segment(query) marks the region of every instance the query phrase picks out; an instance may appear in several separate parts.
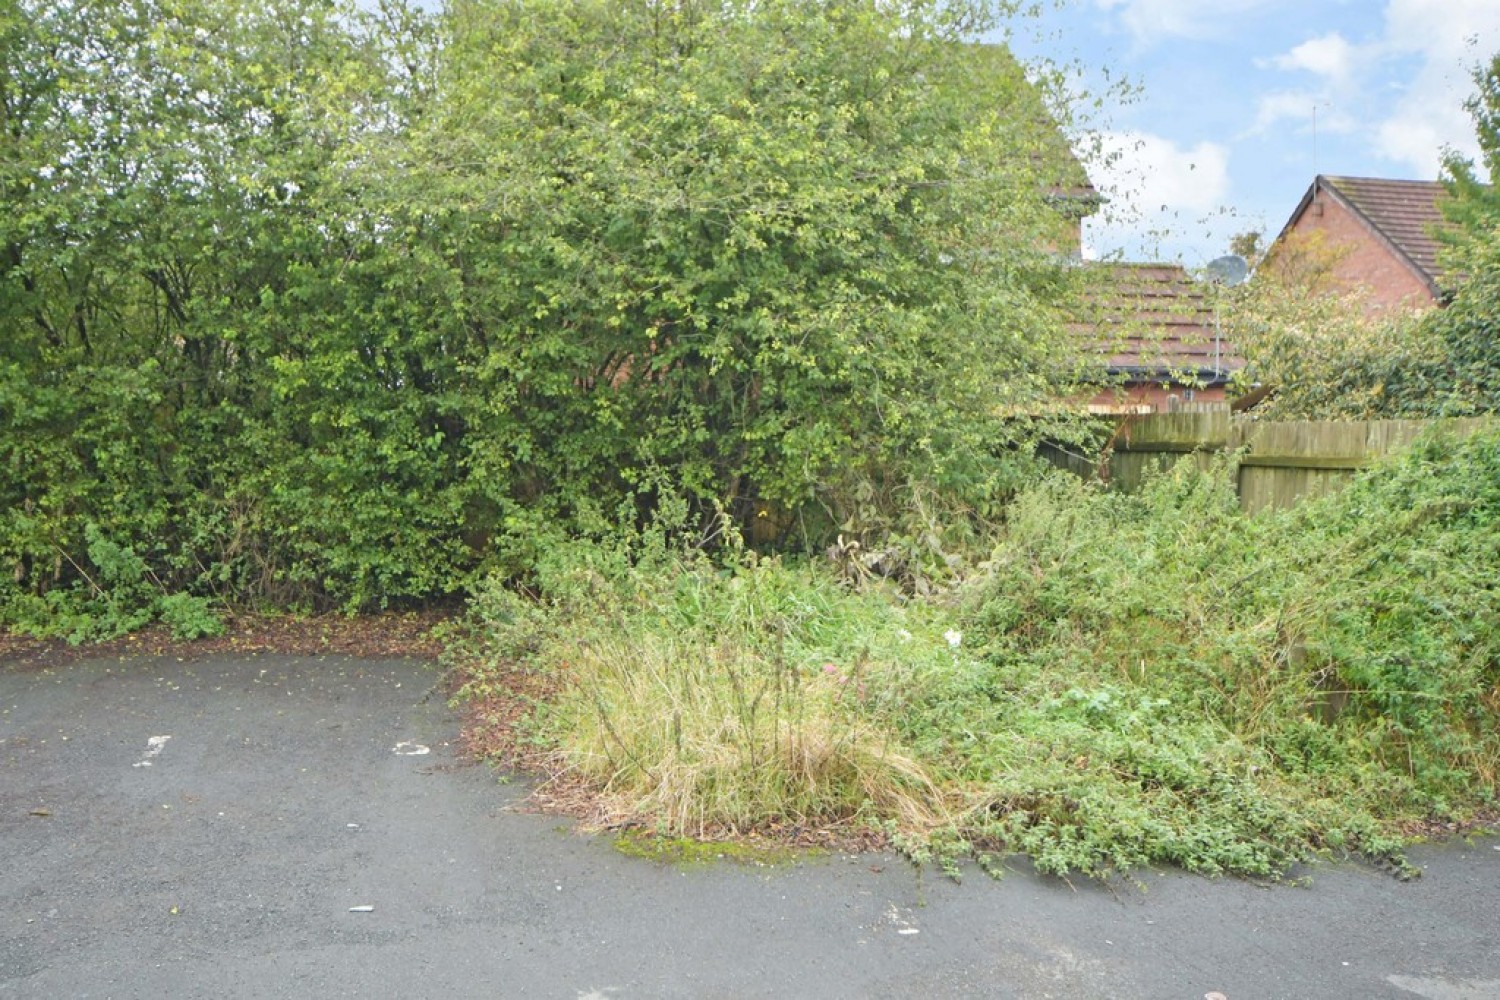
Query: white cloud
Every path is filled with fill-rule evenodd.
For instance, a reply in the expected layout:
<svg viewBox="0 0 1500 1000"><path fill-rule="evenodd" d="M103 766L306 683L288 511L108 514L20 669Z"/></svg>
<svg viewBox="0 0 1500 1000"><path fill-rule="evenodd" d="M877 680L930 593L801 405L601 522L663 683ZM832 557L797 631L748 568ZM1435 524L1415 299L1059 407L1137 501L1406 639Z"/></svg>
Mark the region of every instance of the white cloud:
<svg viewBox="0 0 1500 1000"><path fill-rule="evenodd" d="M1493 0L1388 0L1379 33L1356 44L1337 32L1311 38L1285 53L1257 62L1257 66L1298 74L1310 73L1321 79L1317 86L1267 92L1259 97L1251 134L1265 135L1278 123L1291 122L1311 126L1315 107L1318 132L1357 135L1376 154L1392 163L1395 172L1426 178L1436 177L1443 151L1449 147L1467 156L1474 153L1473 127L1462 105L1472 89L1471 67L1500 44L1500 5Z"/></svg>
<svg viewBox="0 0 1500 1000"><path fill-rule="evenodd" d="M1326 133L1348 134L1359 130L1359 121L1339 109L1327 90L1314 91L1298 90L1294 91L1276 91L1261 95L1257 102L1256 119L1246 135L1260 135L1268 132L1273 125L1283 121L1315 123L1319 131Z"/></svg>
<svg viewBox="0 0 1500 1000"><path fill-rule="evenodd" d="M1493 0L1390 0L1385 15L1387 42L1393 49L1418 52L1429 58L1471 63L1492 52L1500 30L1500 6Z"/></svg>
<svg viewBox="0 0 1500 1000"><path fill-rule="evenodd" d="M1457 138L1459 130L1467 126L1467 119L1460 113L1443 114L1446 121L1438 121L1428 112L1408 108L1378 124L1375 135L1375 145L1381 156L1399 165L1419 179L1435 179L1439 173L1443 151L1448 147L1471 158L1475 153L1470 142Z"/></svg>
<svg viewBox="0 0 1500 1000"><path fill-rule="evenodd" d="M1264 172L1273 158L1287 169L1306 169L1308 151L1315 168L1331 173L1363 171L1394 177L1435 177L1445 149L1475 156L1473 125L1462 105L1473 89L1471 68L1500 48L1500 0L1337 0L1341 9L1299 34L1297 8L1288 0L1092 0L1109 31L1127 31L1140 50L1181 39L1218 39L1252 45L1275 17L1282 37L1295 44L1260 54L1248 91L1242 91L1244 133L1218 142L1198 142L1200 136L1158 123L1152 132L1107 135L1107 146L1119 162L1090 164L1093 177L1111 203L1085 226L1085 246L1123 250L1130 258L1179 257L1199 264L1236 231L1266 226L1266 219L1223 212L1231 188L1228 143L1254 144L1235 157L1236 165L1254 163ZM1283 206L1269 210L1279 223Z"/></svg>
<svg viewBox="0 0 1500 1000"><path fill-rule="evenodd" d="M1361 124L1348 109L1359 103L1365 83L1364 78L1382 56L1382 46L1376 43L1353 44L1339 31L1309 39L1279 55L1255 61L1258 67L1303 76L1310 74L1319 79L1312 85L1289 90L1275 90L1259 95L1255 120L1246 135L1263 135L1282 122L1306 123L1320 132L1346 134L1359 131Z"/></svg>
<svg viewBox="0 0 1500 1000"><path fill-rule="evenodd" d="M1385 14L1385 49L1395 58L1417 58L1418 70L1401 90L1392 111L1373 126L1373 145L1382 156L1422 177L1435 177L1445 147L1471 157L1477 155L1472 122L1462 106L1474 87L1470 74L1472 66L1500 46L1500 6L1492 0L1391 0Z"/></svg>
<svg viewBox="0 0 1500 1000"><path fill-rule="evenodd" d="M1200 38L1218 37L1231 29L1230 22L1233 15L1273 6L1277 0L1215 0L1209 3L1202 0L1096 0L1097 6L1106 11L1118 11L1120 19L1139 45L1147 45L1173 37Z"/></svg>
<svg viewBox="0 0 1500 1000"><path fill-rule="evenodd" d="M1326 78L1336 85L1346 84L1353 76L1359 50L1338 32L1332 33L1308 40L1270 61L1277 68L1287 71L1307 71Z"/></svg>
<svg viewBox="0 0 1500 1000"><path fill-rule="evenodd" d="M1229 195L1229 152L1226 146L1207 141L1186 148L1167 138L1149 133L1112 132L1099 136L1100 156L1089 164L1091 178L1108 201L1101 214L1087 223L1087 241L1090 246L1124 247L1126 255L1134 260L1176 255L1177 245L1167 236L1221 212Z"/></svg>
<svg viewBox="0 0 1500 1000"><path fill-rule="evenodd" d="M1189 148L1182 148L1173 140L1149 133L1129 132L1108 132L1100 136L1101 155L1091 174L1111 198L1129 197L1134 203L1169 205L1196 211L1214 208L1221 203L1228 189L1228 149L1221 144L1205 141Z"/></svg>

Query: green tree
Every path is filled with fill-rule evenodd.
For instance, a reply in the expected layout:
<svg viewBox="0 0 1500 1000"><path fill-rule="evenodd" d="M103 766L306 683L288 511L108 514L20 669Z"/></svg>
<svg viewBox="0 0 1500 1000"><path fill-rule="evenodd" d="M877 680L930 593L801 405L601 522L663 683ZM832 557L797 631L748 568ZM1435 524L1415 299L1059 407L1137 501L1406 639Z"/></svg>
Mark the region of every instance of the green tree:
<svg viewBox="0 0 1500 1000"><path fill-rule="evenodd" d="M999 487L1005 450L1028 439L1029 429L1006 415L1053 392L1060 329L1051 307L1066 279L1047 247L1061 244L1063 220L1048 199L1062 168L1053 120L1008 54L966 41L1007 11L988 3L647 2L462 0L449 9L436 101L378 183L392 206L392 227L433 270L419 278L454 331L475 346L466 450L497 510L542 506L571 517L632 490L656 467L698 503L732 506L760 498L846 517L858 498L921 480L984 501Z"/></svg>
<svg viewBox="0 0 1500 1000"><path fill-rule="evenodd" d="M1499 54L1475 71L1476 92L1468 103L1482 154L1477 164L1452 154L1445 162L1448 195L1441 207L1451 226L1439 234L1446 243L1441 256L1449 281L1445 305L1416 316L1400 313L1372 317L1359 298L1328 287L1326 276L1335 258L1315 241L1280 248L1270 269L1264 267L1230 310L1235 340L1249 361L1243 379L1278 387L1268 411L1279 415L1310 418L1440 417L1500 413L1500 58Z"/></svg>
<svg viewBox="0 0 1500 1000"><path fill-rule="evenodd" d="M1452 385L1445 408L1453 413L1491 413L1500 410L1500 54L1475 71L1476 92L1467 105L1475 123L1481 156L1478 164L1451 155L1446 162L1450 197L1444 204L1444 213L1456 228L1444 259L1450 274L1455 275L1449 306L1431 319L1431 330L1446 346Z"/></svg>
<svg viewBox="0 0 1500 1000"><path fill-rule="evenodd" d="M1229 253L1243 257L1252 268L1259 264L1265 254L1264 232L1257 230L1247 230L1231 237L1228 249Z"/></svg>
<svg viewBox="0 0 1500 1000"><path fill-rule="evenodd" d="M77 590L104 600L111 585L92 554L113 546L144 560L153 589L294 599L327 593L360 603L372 593L430 593L446 568L444 546L404 539L442 504L430 467L412 475L405 461L412 407L405 397L372 405L389 428L378 447L341 425L326 448L313 438L353 401L337 382L321 386L318 415L295 405L295 363L361 319L345 307L343 325L309 330L318 307L342 288L339 267L367 255L345 178L356 135L396 124L407 97L380 25L327 0L287 0L278 4L83 0L58 5L20 0L0 10L0 113L5 117L0 173L7 200L0 236L7 263L0 275L0 411L5 418L0 446L0 560L22 596L58 602ZM371 368L369 345L341 344ZM375 537L362 527L375 519L385 526Z"/></svg>
<svg viewBox="0 0 1500 1000"><path fill-rule="evenodd" d="M124 624L195 598L360 607L457 591L497 549L494 536L526 537L540 525L593 532L677 493L709 524L716 510L802 512L809 543L861 512L891 512L918 490L974 506L994 505L1037 432L1033 413L1069 369L1055 308L1071 278L1050 249L1067 247L1069 222L1055 195L1079 182L1048 103L1005 51L971 44L978 33L1017 12L1007 3L633 2L594 0L457 0L437 15L395 0L359 5L338 0L0 0L0 323L0 616L49 628L76 612Z"/></svg>
<svg viewBox="0 0 1500 1000"><path fill-rule="evenodd" d="M1429 316L1409 312L1372 310L1365 290L1348 291L1337 278L1334 269L1349 250L1329 244L1323 233L1283 239L1274 255L1259 265L1252 281L1237 288L1224 290L1221 308L1228 337L1247 364L1236 377L1243 390L1271 389L1256 411L1270 417L1293 419L1375 419L1428 414L1445 391L1444 346L1428 329Z"/></svg>

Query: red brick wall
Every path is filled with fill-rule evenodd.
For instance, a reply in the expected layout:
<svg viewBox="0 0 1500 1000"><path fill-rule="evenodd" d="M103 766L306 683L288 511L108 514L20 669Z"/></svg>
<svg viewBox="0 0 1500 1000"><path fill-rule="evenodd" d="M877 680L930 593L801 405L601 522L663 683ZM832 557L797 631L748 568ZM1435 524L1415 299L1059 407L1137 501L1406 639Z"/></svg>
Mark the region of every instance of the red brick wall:
<svg viewBox="0 0 1500 1000"><path fill-rule="evenodd" d="M1413 270L1364 225L1361 220L1337 200L1320 190L1314 200L1295 222L1288 236L1294 240L1316 239L1314 235L1321 233L1326 246L1339 254L1332 268L1332 277L1341 287L1352 290L1361 286L1368 290L1372 310L1396 308L1425 308L1435 304L1429 289Z"/></svg>

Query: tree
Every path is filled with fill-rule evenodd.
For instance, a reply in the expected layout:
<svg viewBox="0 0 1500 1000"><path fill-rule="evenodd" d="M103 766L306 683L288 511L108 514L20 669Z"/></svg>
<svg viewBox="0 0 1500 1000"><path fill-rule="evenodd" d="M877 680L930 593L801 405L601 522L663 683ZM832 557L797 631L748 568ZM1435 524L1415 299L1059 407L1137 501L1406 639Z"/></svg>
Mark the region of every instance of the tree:
<svg viewBox="0 0 1500 1000"><path fill-rule="evenodd" d="M1481 160L1478 165L1455 154L1445 157L1448 191L1453 197L1444 204L1445 215L1465 236L1481 236L1500 219L1500 54L1496 54L1488 64L1477 67L1472 75L1477 89L1465 104L1474 122Z"/></svg>
<svg viewBox="0 0 1500 1000"><path fill-rule="evenodd" d="M436 480L409 474L405 399L383 398L376 407L388 431L376 448L346 420L354 395L329 381L317 408L297 407L298 364L360 319L346 302L343 325L311 331L304 325L340 285L340 268L366 251L342 180L356 134L398 122L395 71L375 24L328 0L283 0L273 7L251 2L70 0L59 4L19 0L0 10L1 181L8 203L0 223L0 315L8 334L0 342L0 560L23 595L57 601L76 591L113 607L112 584L95 553L131 551L156 590L287 598L329 591L361 601L377 588L388 594L431 591L447 566L430 537L402 546L400 533L441 507L441 492L378 509L381 496L413 497ZM358 530L367 517L383 526L378 536ZM345 507L331 526L327 506Z"/></svg>
<svg viewBox="0 0 1500 1000"><path fill-rule="evenodd" d="M0 218L0 468L0 615L40 622L82 602L97 612L156 594L359 607L456 591L496 552L495 536L525 537L543 526L591 532L678 493L707 525L721 508L747 518L770 503L804 516L805 540L922 489L974 507L995 503L1037 431L1025 414L1055 391L1068 367L1056 310L1071 275L1050 249L1068 241L1055 195L1075 170L1048 102L1008 53L971 40L1015 11L1009 3L782 0L457 0L436 16L397 0L358 5L337 0L12 0L0 8L0 184L8 203Z"/></svg>
<svg viewBox="0 0 1500 1000"><path fill-rule="evenodd" d="M1256 410L1266 416L1290 419L1368 419L1425 414L1441 384L1442 346L1427 331L1425 318L1402 311L1379 313L1370 311L1365 291L1346 291L1335 276L1335 267L1349 250L1331 245L1321 231L1300 237L1292 236L1279 245L1275 256L1262 263L1249 284L1219 292L1226 297L1221 309L1229 339L1247 362L1236 379L1243 386L1270 389L1269 399Z"/></svg>
<svg viewBox="0 0 1500 1000"><path fill-rule="evenodd" d="M485 409L468 422L468 461L502 489L491 494L499 510L551 505L567 516L632 490L653 468L669 469L676 486L705 507L768 498L788 507L824 508L841 520L861 493L921 480L983 500L995 487L1003 451L1026 440L1025 427L1002 416L1049 394L1061 330L1050 309L1066 277L1047 247L1059 243L1060 218L1047 199L1058 170L1055 125L1019 67L1003 52L967 42L1004 10L992 3L651 2L464 0L449 8L437 100L382 183L398 223L434 266L430 287L449 289L453 325L480 347L471 383Z"/></svg>
<svg viewBox="0 0 1500 1000"><path fill-rule="evenodd" d="M1500 413L1500 187L1500 57L1475 70L1476 92L1467 105L1474 119L1481 152L1479 165L1451 155L1445 163L1449 196L1441 205L1452 227L1439 235L1447 242L1441 258L1450 279L1444 306L1413 317L1399 312L1370 319L1356 299L1331 291L1325 279L1336 257L1317 240L1280 249L1273 269L1263 268L1231 313L1235 341L1249 361L1243 376L1247 381L1274 384L1277 393L1267 411L1278 415L1315 418L1439 417Z"/></svg>
<svg viewBox="0 0 1500 1000"><path fill-rule="evenodd" d="M1445 409L1453 413L1491 413L1500 411L1500 54L1475 71L1476 92L1467 106L1475 122L1481 157L1478 165L1450 155L1445 163L1451 197L1444 204L1445 214L1457 227L1444 257L1449 273L1456 276L1449 306L1431 318L1431 331L1445 344L1452 382Z"/></svg>
<svg viewBox="0 0 1500 1000"><path fill-rule="evenodd" d="M1248 230L1231 237L1229 245L1229 253L1244 258L1253 269L1265 255L1264 233L1258 230Z"/></svg>

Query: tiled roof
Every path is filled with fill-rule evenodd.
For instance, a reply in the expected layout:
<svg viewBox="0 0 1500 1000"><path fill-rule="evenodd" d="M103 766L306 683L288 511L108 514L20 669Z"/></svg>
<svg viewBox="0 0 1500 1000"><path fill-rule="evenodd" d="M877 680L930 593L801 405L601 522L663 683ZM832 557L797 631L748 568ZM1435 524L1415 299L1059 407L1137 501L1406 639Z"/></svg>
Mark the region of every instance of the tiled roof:
<svg viewBox="0 0 1500 1000"><path fill-rule="evenodd" d="M1433 232L1447 225L1438 204L1447 192L1440 182L1332 176L1320 176L1317 181L1340 197L1352 207L1420 272L1422 276L1435 291L1443 272L1436 259L1440 244Z"/></svg>
<svg viewBox="0 0 1500 1000"><path fill-rule="evenodd" d="M1112 373L1131 383L1162 382L1221 384L1245 363L1216 331L1215 315L1202 284L1193 280L1181 266L1170 264L1113 264L1103 266L1096 291L1089 297L1094 313L1079 325L1082 333L1094 341L1094 349Z"/></svg>

